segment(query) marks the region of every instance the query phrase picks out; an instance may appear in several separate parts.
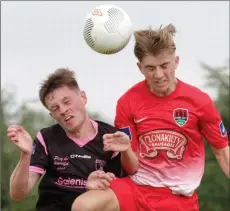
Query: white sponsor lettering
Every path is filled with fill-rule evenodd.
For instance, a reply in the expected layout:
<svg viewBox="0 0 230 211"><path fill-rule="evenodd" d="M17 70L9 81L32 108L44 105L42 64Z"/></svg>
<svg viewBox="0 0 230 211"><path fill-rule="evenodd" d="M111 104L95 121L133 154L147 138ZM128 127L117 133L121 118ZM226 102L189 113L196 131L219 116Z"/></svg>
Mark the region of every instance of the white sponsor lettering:
<svg viewBox="0 0 230 211"><path fill-rule="evenodd" d="M85 155L72 154L71 156L70 154L70 158L78 158L87 159L91 159L91 156Z"/></svg>

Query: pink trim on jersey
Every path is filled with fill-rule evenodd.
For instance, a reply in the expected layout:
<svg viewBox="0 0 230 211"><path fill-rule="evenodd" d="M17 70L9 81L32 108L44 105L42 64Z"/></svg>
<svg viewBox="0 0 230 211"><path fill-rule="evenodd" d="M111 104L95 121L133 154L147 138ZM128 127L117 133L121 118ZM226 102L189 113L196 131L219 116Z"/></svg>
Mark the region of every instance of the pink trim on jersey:
<svg viewBox="0 0 230 211"><path fill-rule="evenodd" d="M119 153L120 152L114 152L111 158L112 159L116 157Z"/></svg>
<svg viewBox="0 0 230 211"><path fill-rule="evenodd" d="M80 139L67 136L69 137L69 138L75 142L78 146L82 147L94 139L98 133L98 123L92 120L90 120L95 130L96 131L94 136L89 138L84 139Z"/></svg>
<svg viewBox="0 0 230 211"><path fill-rule="evenodd" d="M48 155L48 153L46 145L42 135L41 132L38 132L37 137L40 142L44 148L45 150L46 155Z"/></svg>
<svg viewBox="0 0 230 211"><path fill-rule="evenodd" d="M34 166L30 166L29 169L30 172L33 172L38 173L43 175L45 171L44 169Z"/></svg>

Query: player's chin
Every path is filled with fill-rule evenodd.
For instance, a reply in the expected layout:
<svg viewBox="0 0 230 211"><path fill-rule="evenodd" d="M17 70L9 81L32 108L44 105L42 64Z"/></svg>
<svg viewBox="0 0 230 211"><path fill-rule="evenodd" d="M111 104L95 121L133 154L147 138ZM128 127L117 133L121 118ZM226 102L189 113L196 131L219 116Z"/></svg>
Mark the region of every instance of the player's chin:
<svg viewBox="0 0 230 211"><path fill-rule="evenodd" d="M77 129L77 125L74 125L66 124L65 123L61 125L65 130L65 131L69 131L67 132L72 133L76 131Z"/></svg>
<svg viewBox="0 0 230 211"><path fill-rule="evenodd" d="M155 88L156 92L161 93L163 93L167 91L169 86L168 85L164 85L162 86L156 86Z"/></svg>

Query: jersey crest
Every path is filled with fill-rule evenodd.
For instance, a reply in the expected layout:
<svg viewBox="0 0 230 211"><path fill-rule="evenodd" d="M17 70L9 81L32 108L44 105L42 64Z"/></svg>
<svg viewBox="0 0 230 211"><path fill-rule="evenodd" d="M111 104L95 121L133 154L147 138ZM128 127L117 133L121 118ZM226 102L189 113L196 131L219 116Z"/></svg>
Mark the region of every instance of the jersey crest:
<svg viewBox="0 0 230 211"><path fill-rule="evenodd" d="M185 125L187 122L189 118L189 113L187 109L183 108L178 108L174 109L173 113L173 117L176 124L181 127Z"/></svg>

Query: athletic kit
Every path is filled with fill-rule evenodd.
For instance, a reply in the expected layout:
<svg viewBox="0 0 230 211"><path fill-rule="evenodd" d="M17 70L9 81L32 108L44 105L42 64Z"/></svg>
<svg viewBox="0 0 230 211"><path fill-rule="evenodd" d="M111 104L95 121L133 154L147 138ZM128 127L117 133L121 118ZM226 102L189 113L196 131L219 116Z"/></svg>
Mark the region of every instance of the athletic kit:
<svg viewBox="0 0 230 211"><path fill-rule="evenodd" d="M135 85L126 92L118 101L115 122L115 126L129 135L131 139L131 144L133 149L137 154L139 158L139 168L136 174L126 178L117 179L112 182L111 187L117 196L120 203L121 211L198 211L198 201L196 193L196 189L200 184L204 171L205 160L204 143L207 140L211 146L218 149L225 148L228 144L228 139L227 134L220 116L214 104L208 95L197 88L178 80L176 89L168 97L159 97L149 91L146 80L144 80Z"/></svg>
<svg viewBox="0 0 230 211"><path fill-rule="evenodd" d="M31 160L30 171L39 173L43 175L42 179L39 186L39 198L36 207L36 211L70 211L73 202L76 198L78 196L86 191L85 187L87 179L91 172L98 170L108 171L114 173L118 178L121 174L120 153L108 152L103 151L103 142L102 138L104 134L110 133L114 133L118 130L103 122L91 120L97 132L94 137L87 139L74 139L68 136L59 124L40 130L34 143L33 148L33 152Z"/></svg>

